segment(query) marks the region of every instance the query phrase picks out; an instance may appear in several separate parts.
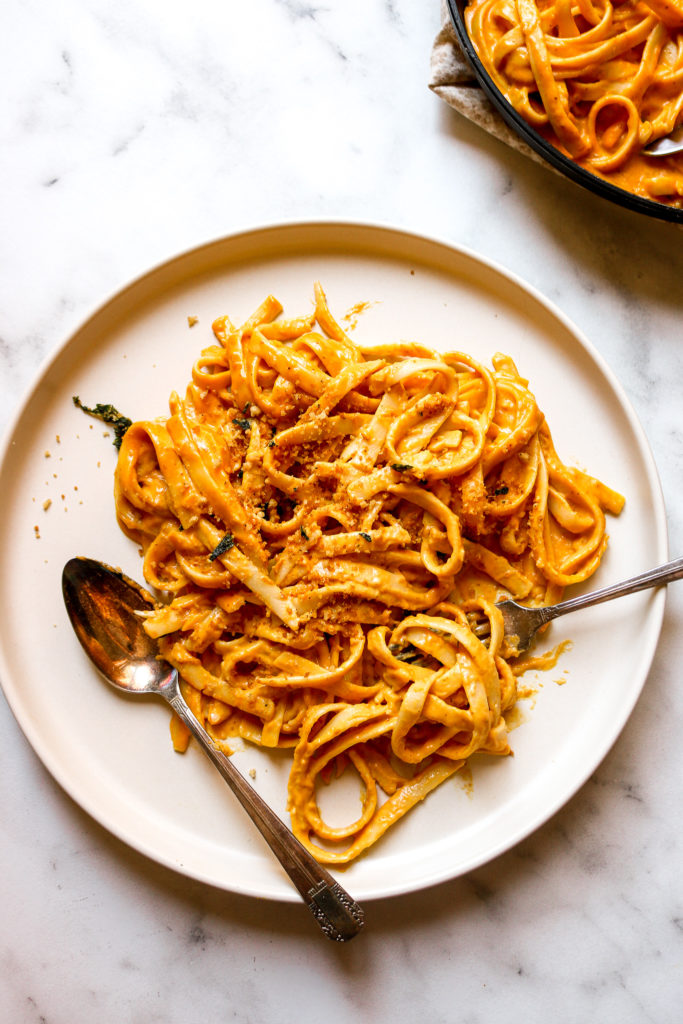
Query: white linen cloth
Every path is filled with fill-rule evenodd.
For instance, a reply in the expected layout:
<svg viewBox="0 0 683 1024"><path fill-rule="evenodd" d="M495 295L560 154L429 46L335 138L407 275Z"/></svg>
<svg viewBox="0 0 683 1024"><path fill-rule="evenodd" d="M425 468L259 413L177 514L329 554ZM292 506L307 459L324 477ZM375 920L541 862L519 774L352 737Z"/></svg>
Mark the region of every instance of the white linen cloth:
<svg viewBox="0 0 683 1024"><path fill-rule="evenodd" d="M435 39L431 53L429 86L432 91L461 114L510 146L518 150L549 169L559 173L519 137L506 123L490 102L478 83L463 53L452 24L446 1L441 0L441 27Z"/></svg>

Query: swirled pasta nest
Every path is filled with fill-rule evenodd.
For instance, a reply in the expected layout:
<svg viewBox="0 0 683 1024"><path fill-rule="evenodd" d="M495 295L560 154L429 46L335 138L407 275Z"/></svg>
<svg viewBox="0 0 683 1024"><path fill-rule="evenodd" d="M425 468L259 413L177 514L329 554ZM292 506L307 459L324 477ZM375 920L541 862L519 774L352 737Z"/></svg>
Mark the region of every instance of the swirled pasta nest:
<svg viewBox="0 0 683 1024"><path fill-rule="evenodd" d="M239 327L223 316L213 323L214 342L200 353L184 398L172 393L168 418L133 423L122 438L114 491L119 524L144 550L144 577L160 598L144 627L180 672L185 700L216 742L229 751L236 736L268 748L292 748L293 758L288 793L293 832L321 861L339 864L353 859L476 752L503 755L510 753L505 715L517 699L515 668L495 601L510 595L533 605L556 599L565 587L593 574L606 547L605 512L619 513L623 499L586 473L562 464L536 400L510 358L496 354L489 369L464 352L438 353L413 343L358 346L334 318L318 284L312 314L288 319L272 295ZM360 816L342 827L324 822L318 804L319 789L347 769L358 772L362 796ZM470 627L473 614L490 619L490 640L481 643ZM183 725L175 719L171 727L177 750L188 744Z"/></svg>

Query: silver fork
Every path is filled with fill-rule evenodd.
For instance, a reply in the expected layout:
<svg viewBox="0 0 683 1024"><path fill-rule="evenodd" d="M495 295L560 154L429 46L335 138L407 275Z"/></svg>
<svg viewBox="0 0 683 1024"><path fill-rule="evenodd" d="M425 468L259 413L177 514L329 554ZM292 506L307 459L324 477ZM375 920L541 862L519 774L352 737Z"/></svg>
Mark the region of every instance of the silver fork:
<svg viewBox="0 0 683 1024"><path fill-rule="evenodd" d="M512 600L506 600L496 604L503 616L505 636L518 653L522 653L528 649L538 630L544 625L555 618L573 611L664 584L683 578L683 558L678 558L625 581L579 596L564 601L554 605L537 607L525 607ZM486 639L490 634L490 624L487 620L474 626L473 631L480 639Z"/></svg>

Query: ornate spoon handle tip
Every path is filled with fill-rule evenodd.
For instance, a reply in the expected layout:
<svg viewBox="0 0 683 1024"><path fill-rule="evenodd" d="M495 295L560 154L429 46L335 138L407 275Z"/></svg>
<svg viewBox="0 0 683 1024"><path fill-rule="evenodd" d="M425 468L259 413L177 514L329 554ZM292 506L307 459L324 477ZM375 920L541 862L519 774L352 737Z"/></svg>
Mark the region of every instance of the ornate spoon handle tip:
<svg viewBox="0 0 683 1024"><path fill-rule="evenodd" d="M362 909L336 881L329 884L323 880L309 890L308 896L310 897L309 908L317 920L323 933L332 940L342 942L347 941L355 936L364 926L364 914Z"/></svg>

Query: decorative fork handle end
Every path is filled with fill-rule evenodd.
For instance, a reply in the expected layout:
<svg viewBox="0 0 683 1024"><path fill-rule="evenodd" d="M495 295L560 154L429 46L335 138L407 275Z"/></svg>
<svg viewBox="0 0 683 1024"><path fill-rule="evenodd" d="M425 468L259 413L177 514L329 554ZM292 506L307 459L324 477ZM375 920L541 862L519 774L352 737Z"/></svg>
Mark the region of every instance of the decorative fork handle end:
<svg viewBox="0 0 683 1024"><path fill-rule="evenodd" d="M364 926L364 914L362 909L336 881L328 882L322 880L309 889L307 895L307 904L326 937L336 942L345 942L357 935Z"/></svg>

